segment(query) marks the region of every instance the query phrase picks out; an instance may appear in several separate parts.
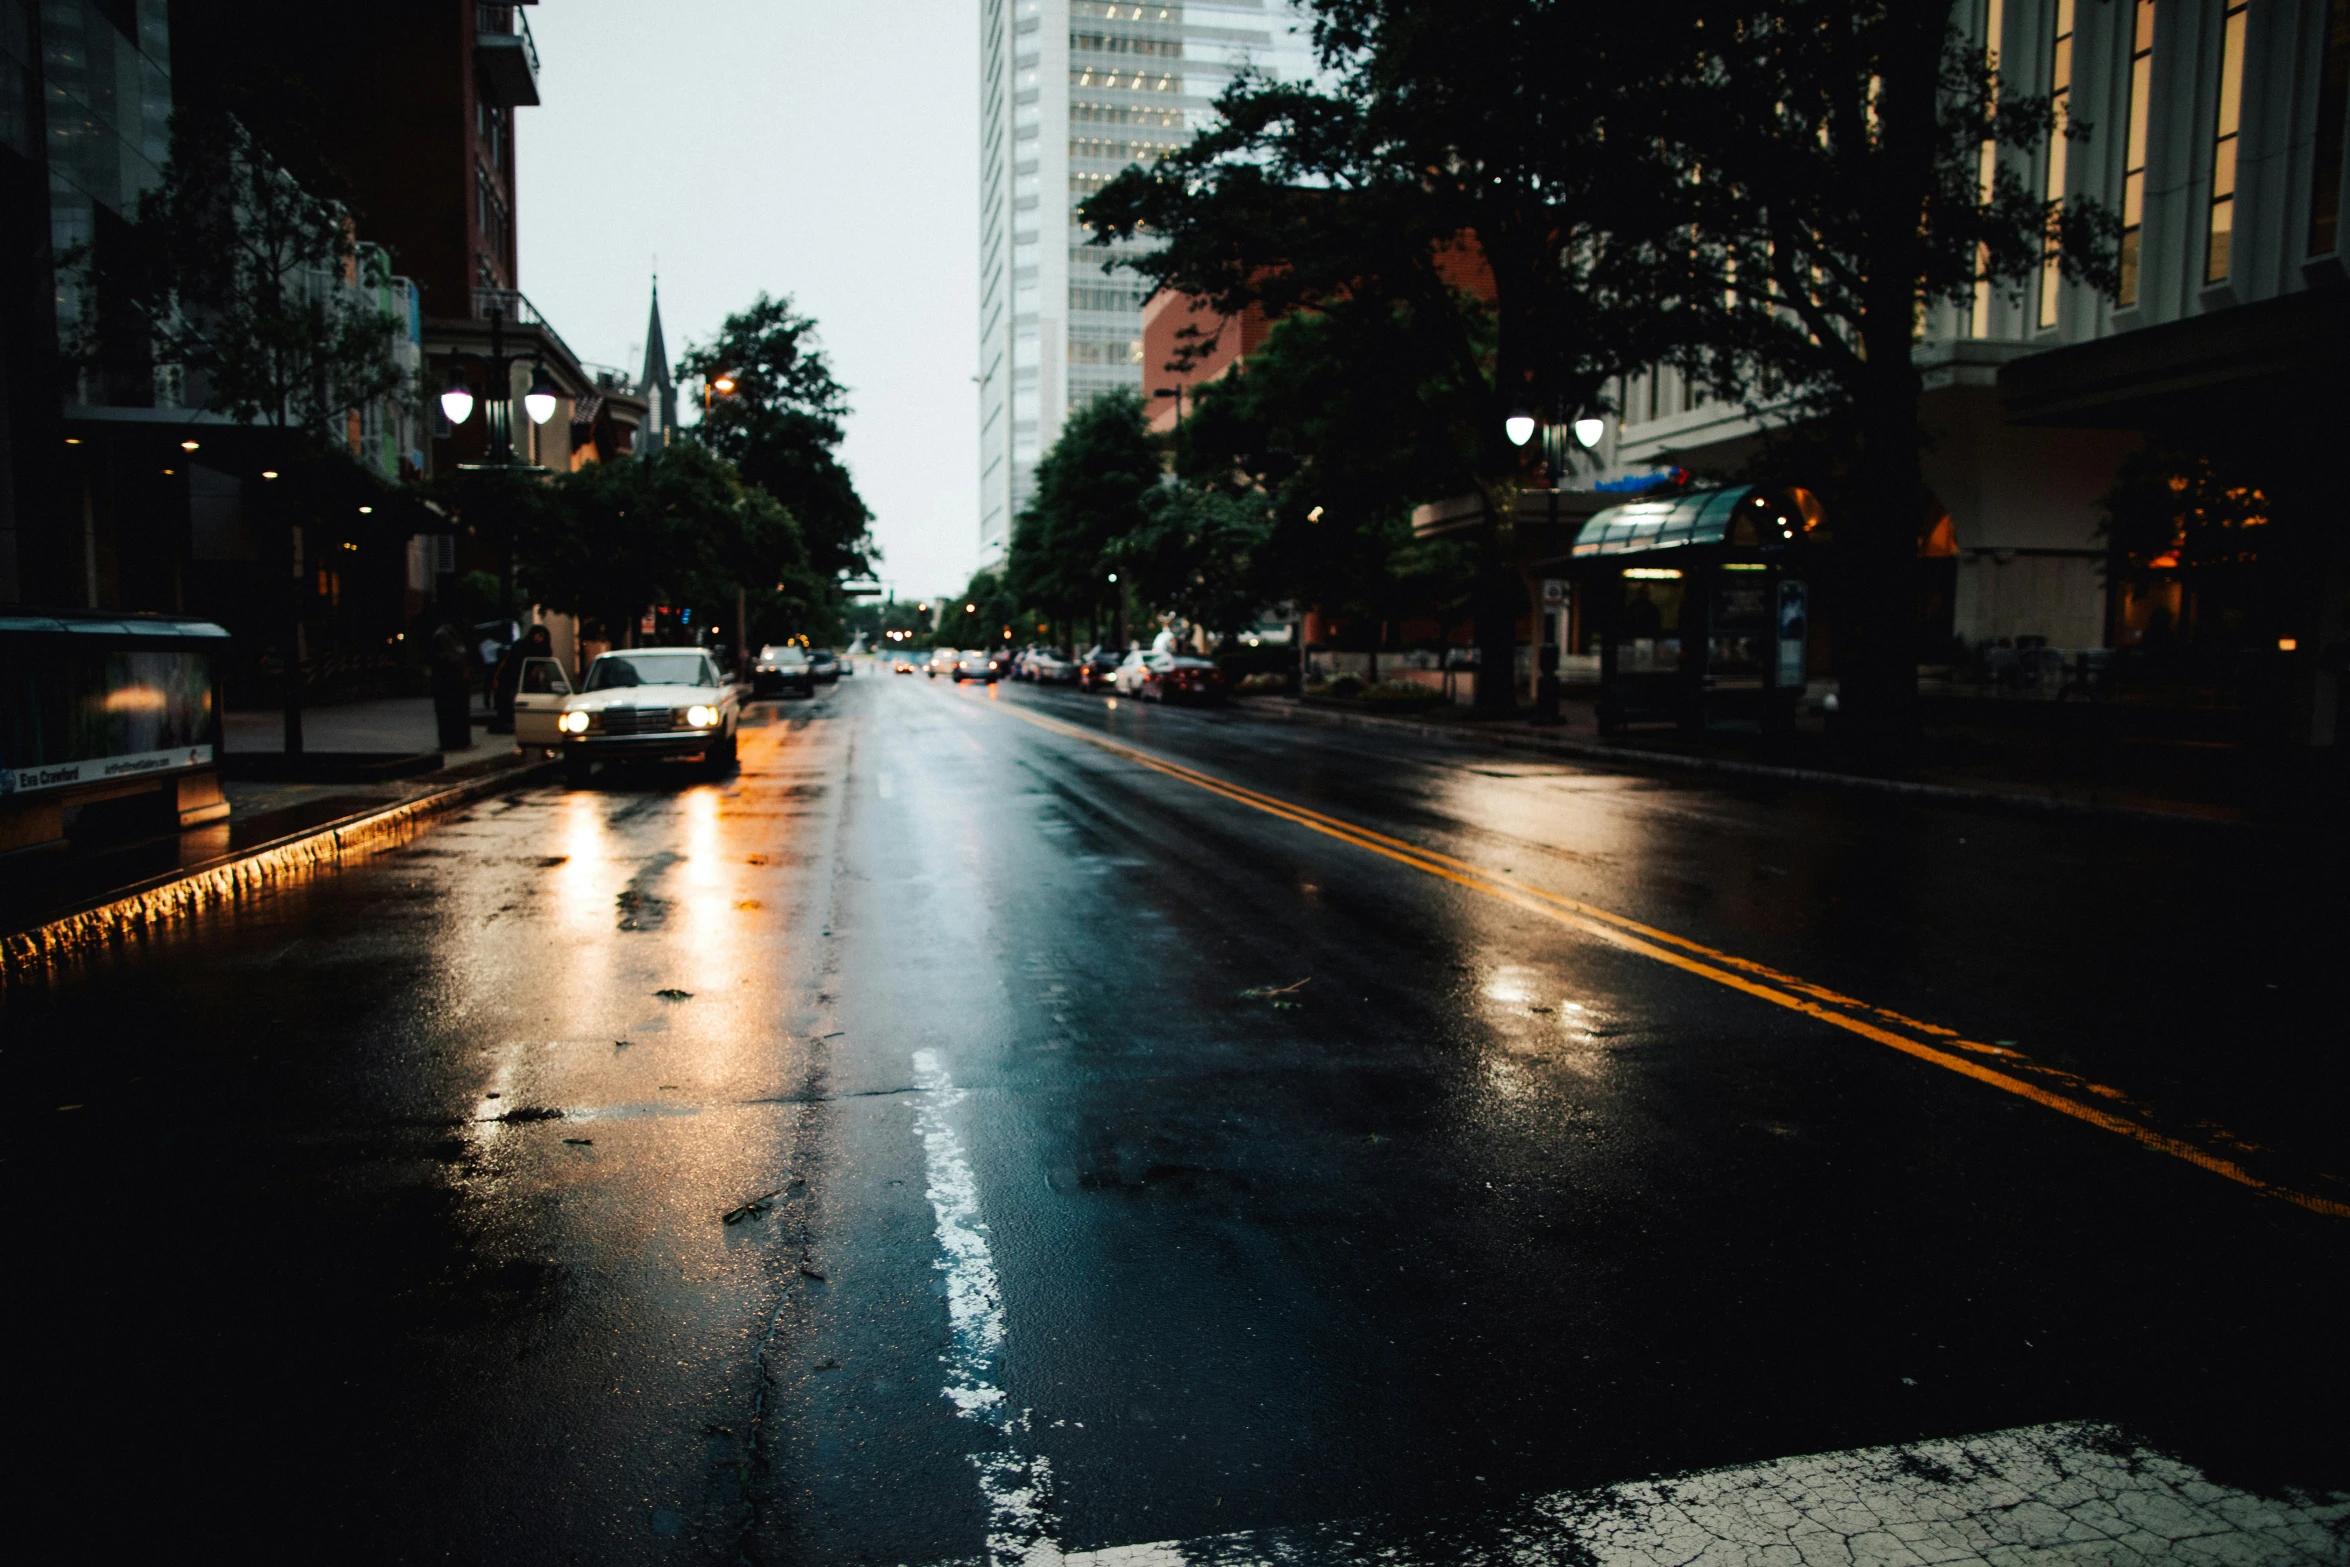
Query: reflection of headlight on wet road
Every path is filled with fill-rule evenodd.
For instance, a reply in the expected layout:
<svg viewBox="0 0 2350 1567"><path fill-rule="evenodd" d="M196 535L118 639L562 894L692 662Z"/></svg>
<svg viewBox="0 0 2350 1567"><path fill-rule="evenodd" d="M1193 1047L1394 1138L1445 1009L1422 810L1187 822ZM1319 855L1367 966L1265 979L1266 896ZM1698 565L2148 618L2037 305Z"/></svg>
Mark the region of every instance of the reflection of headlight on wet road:
<svg viewBox="0 0 2350 1567"><path fill-rule="evenodd" d="M562 713L557 720L557 727L562 732L570 734L580 734L586 732L590 722L588 713L580 711Z"/></svg>
<svg viewBox="0 0 2350 1567"><path fill-rule="evenodd" d="M718 720L718 710L705 705L695 705L687 708L686 717L688 727L705 728L714 726Z"/></svg>

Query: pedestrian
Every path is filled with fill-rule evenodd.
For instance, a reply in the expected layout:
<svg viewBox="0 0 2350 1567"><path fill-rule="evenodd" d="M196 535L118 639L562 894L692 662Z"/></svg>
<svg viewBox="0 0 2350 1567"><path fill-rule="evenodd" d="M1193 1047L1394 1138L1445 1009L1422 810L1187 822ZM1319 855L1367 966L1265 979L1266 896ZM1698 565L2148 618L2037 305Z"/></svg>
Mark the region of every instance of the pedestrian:
<svg viewBox="0 0 2350 1567"><path fill-rule="evenodd" d="M444 619L431 638L431 679L439 748L445 753L470 750L472 745L470 710L471 694L468 651L464 636L453 623Z"/></svg>
<svg viewBox="0 0 2350 1567"><path fill-rule="evenodd" d="M515 703L524 664L528 659L553 657L550 632L543 624L534 624L522 640L506 650L496 669L493 681L493 718L489 731L496 734L511 734L514 730Z"/></svg>

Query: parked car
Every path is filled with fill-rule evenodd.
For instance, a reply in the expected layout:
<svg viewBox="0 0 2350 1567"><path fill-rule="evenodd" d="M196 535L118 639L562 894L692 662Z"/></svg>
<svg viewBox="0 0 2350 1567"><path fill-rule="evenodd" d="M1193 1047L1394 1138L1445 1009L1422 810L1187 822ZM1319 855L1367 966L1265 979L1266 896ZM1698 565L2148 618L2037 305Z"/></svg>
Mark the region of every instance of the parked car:
<svg viewBox="0 0 2350 1567"><path fill-rule="evenodd" d="M723 774L736 764L740 710L738 687L722 678L708 653L690 647L614 651L600 655L589 667L579 693L565 696L553 715L553 732L563 754L567 781L576 787L587 783L595 762L699 756L711 772ZM531 709L532 735L540 734L544 709L535 703ZM518 692L517 721L520 739L523 708ZM553 666L559 676L561 667L552 660L532 660ZM524 685L532 683L533 670L525 668Z"/></svg>
<svg viewBox="0 0 2350 1567"><path fill-rule="evenodd" d="M1112 688L1117 694L1138 697L1141 684L1146 674L1150 655L1144 650L1138 648L1127 651L1118 663L1112 677Z"/></svg>
<svg viewBox="0 0 2350 1567"><path fill-rule="evenodd" d="M1111 687L1122 660L1121 652L1105 645L1098 645L1080 655L1075 662L1075 676L1077 684L1084 690L1093 691Z"/></svg>
<svg viewBox="0 0 2350 1567"><path fill-rule="evenodd" d="M790 694L813 696L815 675L807 652L795 645L770 645L762 648L752 667L752 689L755 698Z"/></svg>
<svg viewBox="0 0 2350 1567"><path fill-rule="evenodd" d="M814 680L825 683L836 683L843 671L843 663L832 650L825 648L812 648L807 655Z"/></svg>
<svg viewBox="0 0 2350 1567"><path fill-rule="evenodd" d="M1211 660L1184 655L1157 655L1146 658L1144 673L1138 684L1138 695L1144 699L1165 703L1186 701L1212 703L1223 700L1222 672Z"/></svg>
<svg viewBox="0 0 2350 1567"><path fill-rule="evenodd" d="M959 683L965 680L974 679L992 683L999 679L1001 671L997 666L994 656L983 650L969 650L961 654L954 668L953 677Z"/></svg>
<svg viewBox="0 0 2350 1567"><path fill-rule="evenodd" d="M1021 671L1023 679L1040 684L1072 684L1077 679L1077 665L1071 660L1054 648L1034 648L1027 651L1022 660Z"/></svg>

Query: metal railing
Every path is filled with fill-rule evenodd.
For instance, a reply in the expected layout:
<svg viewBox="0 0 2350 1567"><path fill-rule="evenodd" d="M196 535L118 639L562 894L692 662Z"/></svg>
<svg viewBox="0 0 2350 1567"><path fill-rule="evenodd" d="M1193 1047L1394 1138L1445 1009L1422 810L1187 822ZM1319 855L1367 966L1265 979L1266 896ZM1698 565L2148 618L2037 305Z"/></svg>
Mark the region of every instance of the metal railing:
<svg viewBox="0 0 2350 1567"><path fill-rule="evenodd" d="M494 311L500 315L505 325L533 328L543 333L571 363L578 364L579 360L552 325L520 290L477 287L473 292L473 315L475 320L488 321Z"/></svg>
<svg viewBox="0 0 2350 1567"><path fill-rule="evenodd" d="M517 5L490 3L486 0L476 4L477 35L498 36L520 36L524 53L534 80L539 73L540 63L532 33L521 7Z"/></svg>

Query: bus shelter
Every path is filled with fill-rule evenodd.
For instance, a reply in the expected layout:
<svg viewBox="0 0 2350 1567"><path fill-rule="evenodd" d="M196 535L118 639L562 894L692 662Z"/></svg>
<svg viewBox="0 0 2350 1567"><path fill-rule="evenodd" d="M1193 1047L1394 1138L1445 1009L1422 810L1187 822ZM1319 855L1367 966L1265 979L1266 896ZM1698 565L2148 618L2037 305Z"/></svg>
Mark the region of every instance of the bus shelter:
<svg viewBox="0 0 2350 1567"><path fill-rule="evenodd" d="M1575 583L1575 646L1600 654L1599 724L1602 734L1617 734L1634 722L1668 722L1692 729L1719 722L1755 722L1772 729L1791 726L1806 680L1811 624L1810 554L1822 540L1822 509L1809 491L1791 487L1743 486L1640 500L1595 513L1579 530L1566 557L1545 564L1543 574Z"/></svg>
<svg viewBox="0 0 2350 1567"><path fill-rule="evenodd" d="M230 635L217 624L176 617L96 612L0 610L0 860L15 852L64 846L78 819L95 809L126 836L165 832L225 818L229 810L217 781L221 730L219 666Z"/></svg>

